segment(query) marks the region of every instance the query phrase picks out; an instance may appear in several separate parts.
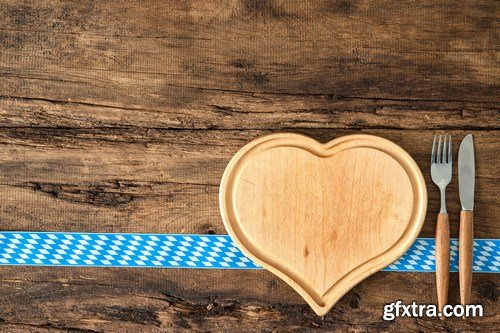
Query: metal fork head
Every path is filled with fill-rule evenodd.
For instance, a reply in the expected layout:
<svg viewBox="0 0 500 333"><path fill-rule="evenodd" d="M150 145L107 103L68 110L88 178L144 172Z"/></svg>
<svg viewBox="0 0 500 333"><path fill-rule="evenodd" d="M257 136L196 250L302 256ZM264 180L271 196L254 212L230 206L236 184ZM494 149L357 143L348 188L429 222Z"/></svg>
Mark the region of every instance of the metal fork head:
<svg viewBox="0 0 500 333"><path fill-rule="evenodd" d="M451 136L444 135L444 141L442 135L439 135L439 139L437 141L437 136L434 137L431 155L431 177L434 183L440 188L441 194L441 213L446 213L445 200L445 188L450 183L452 176L452 141Z"/></svg>
<svg viewBox="0 0 500 333"><path fill-rule="evenodd" d="M450 164L451 166L452 160L452 142L451 135L448 136L444 135L444 142L442 145L442 135L439 135L439 140L437 144L437 150L436 147L436 140L437 136L435 135L434 137L431 155L431 164Z"/></svg>

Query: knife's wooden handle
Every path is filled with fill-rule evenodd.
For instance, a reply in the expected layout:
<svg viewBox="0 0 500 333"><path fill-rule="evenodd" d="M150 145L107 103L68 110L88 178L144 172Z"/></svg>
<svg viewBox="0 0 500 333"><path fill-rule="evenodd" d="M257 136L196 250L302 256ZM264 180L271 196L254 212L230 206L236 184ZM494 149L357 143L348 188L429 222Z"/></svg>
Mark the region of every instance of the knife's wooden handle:
<svg viewBox="0 0 500 333"><path fill-rule="evenodd" d="M450 242L449 219L448 214L443 214L439 213L437 217L435 240L436 273L436 282L438 302L439 311L442 311L444 306L447 304L448 297L449 281L450 259Z"/></svg>
<svg viewBox="0 0 500 333"><path fill-rule="evenodd" d="M469 304L470 302L472 275L473 249L473 211L461 211L460 218L459 245L459 270L460 292L461 305Z"/></svg>

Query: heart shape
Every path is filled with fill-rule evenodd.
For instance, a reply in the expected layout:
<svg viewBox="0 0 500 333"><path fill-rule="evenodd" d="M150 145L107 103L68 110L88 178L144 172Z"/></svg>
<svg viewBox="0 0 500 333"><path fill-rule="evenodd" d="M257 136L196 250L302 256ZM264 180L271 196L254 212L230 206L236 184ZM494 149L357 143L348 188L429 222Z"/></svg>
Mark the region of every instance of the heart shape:
<svg viewBox="0 0 500 333"><path fill-rule="evenodd" d="M282 133L261 137L251 142L238 151L227 166L221 182L220 197L221 214L227 231L233 240L247 256L285 281L302 296L319 316L325 315L341 297L362 280L396 260L410 247L420 232L426 214L427 194L424 179L416 163L403 149L388 140L369 135L352 135L338 138L324 145L304 135Z"/></svg>

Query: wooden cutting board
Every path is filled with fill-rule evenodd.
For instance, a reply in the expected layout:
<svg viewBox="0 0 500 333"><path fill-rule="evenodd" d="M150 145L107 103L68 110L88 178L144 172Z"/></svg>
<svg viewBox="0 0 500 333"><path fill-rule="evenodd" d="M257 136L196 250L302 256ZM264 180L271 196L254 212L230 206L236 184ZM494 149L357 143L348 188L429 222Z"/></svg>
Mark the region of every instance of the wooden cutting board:
<svg viewBox="0 0 500 333"><path fill-rule="evenodd" d="M338 300L359 282L399 258L413 243L420 231L425 217L427 201L427 194L423 176L413 159L401 148L388 140L368 135L352 135L338 138L326 144L322 144L308 137L295 134L276 134L259 138L249 143L236 153L225 170L220 189L220 208L226 229L234 241L246 255L285 281L303 297L318 315L324 316Z"/></svg>

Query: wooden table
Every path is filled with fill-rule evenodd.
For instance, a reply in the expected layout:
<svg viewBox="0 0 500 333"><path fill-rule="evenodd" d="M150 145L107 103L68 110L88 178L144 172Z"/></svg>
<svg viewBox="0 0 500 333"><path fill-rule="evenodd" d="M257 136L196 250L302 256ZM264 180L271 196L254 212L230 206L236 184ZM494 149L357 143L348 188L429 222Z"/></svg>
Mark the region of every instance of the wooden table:
<svg viewBox="0 0 500 333"><path fill-rule="evenodd" d="M429 171L431 141L434 133L453 134L455 157L460 139L467 133L474 133L476 149L476 238L500 238L500 213L498 157L500 150L499 41L498 18L500 3L494 0L459 2L447 0L421 1L233 1L29 1L1 0L0 5L0 229L9 230L225 234L218 210L218 184L228 160L245 143L264 134L285 131L303 133L324 142L349 133L371 133L395 141L413 156L423 171L429 191L428 214L421 237L433 237L438 203L438 189L431 183ZM266 271L84 268L0 267L0 331L151 332L190 331L300 332L311 331L427 331L472 330L492 331L499 328L498 274L474 274L473 301L484 305L485 318L462 319L399 318L391 322L381 320L383 304L397 300L436 303L434 273L377 273L350 291L326 317L319 319L293 290ZM458 235L459 204L456 165L448 193L452 237ZM458 274L451 274L450 303L458 303Z"/></svg>

